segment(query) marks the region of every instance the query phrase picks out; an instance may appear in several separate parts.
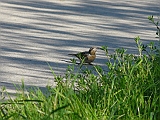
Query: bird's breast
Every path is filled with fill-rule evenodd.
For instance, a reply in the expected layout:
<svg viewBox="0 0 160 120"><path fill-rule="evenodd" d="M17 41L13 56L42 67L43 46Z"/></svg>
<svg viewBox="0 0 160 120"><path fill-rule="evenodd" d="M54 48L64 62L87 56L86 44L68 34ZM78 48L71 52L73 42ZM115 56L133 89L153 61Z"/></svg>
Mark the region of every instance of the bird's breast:
<svg viewBox="0 0 160 120"><path fill-rule="evenodd" d="M86 61L88 63L93 62L95 60L96 56L97 55L88 55Z"/></svg>

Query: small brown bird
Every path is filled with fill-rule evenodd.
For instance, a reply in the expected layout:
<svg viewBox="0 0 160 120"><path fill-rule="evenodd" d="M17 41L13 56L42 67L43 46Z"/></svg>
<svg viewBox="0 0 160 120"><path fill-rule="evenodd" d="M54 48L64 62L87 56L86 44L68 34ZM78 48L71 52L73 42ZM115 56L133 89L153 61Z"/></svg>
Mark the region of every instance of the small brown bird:
<svg viewBox="0 0 160 120"><path fill-rule="evenodd" d="M86 63L91 64L91 62L93 62L95 60L96 56L96 51L97 51L96 47L92 47L88 50L90 51L80 52L76 54L69 54L67 55L72 55L77 57L80 61L82 63Z"/></svg>

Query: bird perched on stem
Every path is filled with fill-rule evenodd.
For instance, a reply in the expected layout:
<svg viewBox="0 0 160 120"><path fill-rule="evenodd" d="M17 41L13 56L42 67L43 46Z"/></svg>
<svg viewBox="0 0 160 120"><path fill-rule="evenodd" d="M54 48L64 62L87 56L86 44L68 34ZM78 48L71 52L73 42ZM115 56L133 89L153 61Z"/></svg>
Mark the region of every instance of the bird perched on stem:
<svg viewBox="0 0 160 120"><path fill-rule="evenodd" d="M96 56L96 51L97 51L96 47L92 47L88 50L90 51L80 52L76 54L69 54L67 55L72 55L77 57L80 61L82 63L86 63L91 64L91 62L93 62L95 60Z"/></svg>

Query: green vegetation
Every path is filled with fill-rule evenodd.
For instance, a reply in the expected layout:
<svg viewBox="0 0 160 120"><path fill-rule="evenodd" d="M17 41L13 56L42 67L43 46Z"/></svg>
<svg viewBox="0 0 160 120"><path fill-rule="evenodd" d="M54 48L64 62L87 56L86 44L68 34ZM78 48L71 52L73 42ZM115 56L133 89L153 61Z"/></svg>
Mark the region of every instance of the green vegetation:
<svg viewBox="0 0 160 120"><path fill-rule="evenodd" d="M153 42L147 45L143 45L140 41L140 37L136 37L135 40L139 53L140 54L136 56L132 54L128 54L125 49L116 49L114 54L110 55L108 53L107 46L102 46L101 50L105 50L108 61L106 64L107 71L103 70L100 66L94 66L90 69L85 66L80 66L77 71L77 67L74 63L68 67L65 75L58 76L54 74L54 72L50 66L51 72L52 70L54 76L57 83L56 87L47 86L47 94L43 93L40 89L34 88L27 94L24 93L25 87L23 82L20 90L22 93L17 95L16 99L10 99L0 104L0 119L8 119L12 120L16 119L21 120L25 119L28 120L53 120L51 119L60 120L113 120L117 119L122 120L160 120L160 50L159 45L155 46ZM158 25L158 21L156 24L152 15L148 19L157 26L157 34L160 38L160 31Z"/></svg>

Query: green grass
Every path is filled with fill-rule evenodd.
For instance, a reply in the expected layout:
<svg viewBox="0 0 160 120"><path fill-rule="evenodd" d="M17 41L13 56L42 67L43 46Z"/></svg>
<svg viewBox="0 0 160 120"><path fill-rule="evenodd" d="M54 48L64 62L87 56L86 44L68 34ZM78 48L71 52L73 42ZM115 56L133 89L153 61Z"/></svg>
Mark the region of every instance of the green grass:
<svg viewBox="0 0 160 120"><path fill-rule="evenodd" d="M51 66L49 66L54 76L55 80L57 84L56 87L47 86L47 93L43 93L40 89L36 88L31 89L28 94L25 94L25 86L23 82L21 88L16 91L22 91L21 94L17 94L15 99L10 98L10 99L0 104L0 119L19 120L54 120L52 119L59 120L116 120L160 120L160 54L160 50L159 46L155 46L153 42L147 45L143 45L140 41L140 37L136 37L135 40L139 53L138 57L132 54L128 54L126 50L122 49L116 49L114 54L110 55L108 53L107 46L102 46L102 50L106 51L106 59L108 59L108 62L104 64L109 71L104 70L99 66L94 66L94 64L92 68L86 68L88 67L83 65L79 67L73 63L72 65L68 66L66 74L58 76L54 74Z"/></svg>

